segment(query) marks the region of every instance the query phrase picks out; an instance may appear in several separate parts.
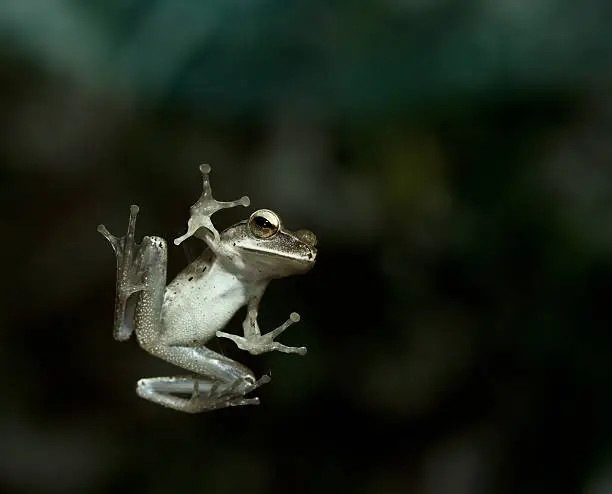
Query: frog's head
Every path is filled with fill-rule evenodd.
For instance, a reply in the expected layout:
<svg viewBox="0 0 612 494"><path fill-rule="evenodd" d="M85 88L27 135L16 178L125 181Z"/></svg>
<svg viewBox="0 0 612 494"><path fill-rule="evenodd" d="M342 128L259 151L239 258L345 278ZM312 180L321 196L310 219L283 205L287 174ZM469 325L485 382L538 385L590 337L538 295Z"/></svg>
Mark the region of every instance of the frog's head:
<svg viewBox="0 0 612 494"><path fill-rule="evenodd" d="M227 229L221 235L221 242L231 249L240 262L242 270L248 271L251 275L263 279L280 278L292 275L304 273L312 268L315 262L317 254L317 239L314 233L308 230L300 230L293 232L284 228L279 216L271 210L261 209L252 214L249 219L238 223Z"/></svg>

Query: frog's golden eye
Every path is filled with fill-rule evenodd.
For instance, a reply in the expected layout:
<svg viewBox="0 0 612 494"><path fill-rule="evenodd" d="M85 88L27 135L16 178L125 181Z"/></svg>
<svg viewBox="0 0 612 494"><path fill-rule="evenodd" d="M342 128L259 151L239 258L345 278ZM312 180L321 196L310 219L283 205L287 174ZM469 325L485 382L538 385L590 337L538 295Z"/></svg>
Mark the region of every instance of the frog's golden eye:
<svg viewBox="0 0 612 494"><path fill-rule="evenodd" d="M248 222L249 230L256 238L263 239L268 239L274 236L280 230L280 219L272 210L262 209L253 213L250 217Z"/></svg>

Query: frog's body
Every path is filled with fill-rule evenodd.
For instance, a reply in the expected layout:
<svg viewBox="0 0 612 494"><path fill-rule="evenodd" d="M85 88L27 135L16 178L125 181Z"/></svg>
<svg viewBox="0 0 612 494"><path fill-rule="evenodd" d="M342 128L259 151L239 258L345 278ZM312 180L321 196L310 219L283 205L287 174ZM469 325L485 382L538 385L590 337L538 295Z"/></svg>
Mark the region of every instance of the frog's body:
<svg viewBox="0 0 612 494"><path fill-rule="evenodd" d="M191 344L196 340L200 342L208 341L215 336L216 331L224 327L238 310L245 305L251 297L266 288L260 282L246 283L234 274L227 272L211 253L207 251L184 270L167 286L164 297L162 320L164 328L180 328L163 335L164 342L169 345Z"/></svg>
<svg viewBox="0 0 612 494"><path fill-rule="evenodd" d="M245 366L202 346L215 336L232 339L242 349L254 354L275 350L304 355L305 347L288 347L273 340L300 317L295 313L279 328L262 336L257 323L258 306L267 285L273 279L306 272L312 267L316 258L316 236L306 229L294 232L284 229L278 216L270 210L258 210L247 219L218 234L209 217L220 208L249 204L246 196L237 201L220 203L212 198L208 177L211 168L203 164L201 168L204 179L204 191L199 201L192 207L187 233L174 241L177 245L192 235L205 241L209 249L183 270L166 288L167 244L161 237L146 236L139 246L133 240L138 207L132 205L127 235L121 239L112 235L100 224L99 231L109 240L117 256L117 297L115 317L115 339L126 341L134 330L141 348L156 356L194 373L196 377L168 377L140 379L136 391L141 397L175 409L192 413L230 406L259 403L258 398L244 398L246 394L270 380L268 375L256 380L254 374ZM237 310L248 305L247 316L243 324L244 337L220 332ZM191 393L190 399L175 395Z"/></svg>

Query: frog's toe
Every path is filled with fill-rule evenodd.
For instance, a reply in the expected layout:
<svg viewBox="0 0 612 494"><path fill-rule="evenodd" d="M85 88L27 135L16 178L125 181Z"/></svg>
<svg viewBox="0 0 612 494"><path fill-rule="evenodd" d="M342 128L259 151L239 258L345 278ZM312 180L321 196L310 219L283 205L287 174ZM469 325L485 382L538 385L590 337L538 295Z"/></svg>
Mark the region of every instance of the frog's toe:
<svg viewBox="0 0 612 494"><path fill-rule="evenodd" d="M239 397L241 398L236 398L231 400L227 402L227 406L233 406L254 405L259 405L261 400L257 397L251 398L247 398Z"/></svg>
<svg viewBox="0 0 612 494"><path fill-rule="evenodd" d="M275 342L273 345L273 350L279 351L283 353L296 354L303 356L307 354L307 348L303 346L301 347L293 347L284 345L280 343Z"/></svg>

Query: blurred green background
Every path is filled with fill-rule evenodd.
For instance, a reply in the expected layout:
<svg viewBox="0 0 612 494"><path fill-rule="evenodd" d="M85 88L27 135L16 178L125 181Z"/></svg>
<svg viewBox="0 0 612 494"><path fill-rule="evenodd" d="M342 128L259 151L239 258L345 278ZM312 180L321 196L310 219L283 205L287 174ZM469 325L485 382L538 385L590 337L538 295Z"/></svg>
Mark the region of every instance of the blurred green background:
<svg viewBox="0 0 612 494"><path fill-rule="evenodd" d="M612 5L608 1L512 0L260 1L256 0L140 1L6 0L0 4L0 201L4 279L0 317L0 366L3 375L0 414L0 491L14 493L294 493L349 492L371 494L612 493L612 337L609 299L612 287ZM307 357L269 354L254 358L225 343L211 346L251 366L258 375L271 371L274 380L257 392L263 405L189 416L142 401L133 392L138 378L183 373L141 351L133 340L123 345L112 340L115 258L96 228L103 221L116 234L124 231L130 203L141 205L138 233L173 238L184 231L188 209L200 193L199 163L211 163L214 195L227 200L250 194L253 208L268 207L279 211L288 228L310 228L320 237L319 261L311 274L273 282L262 303L261 327L273 328L297 310L303 320L280 337L283 343L309 346ZM170 248L170 276L187 263L182 249ZM232 210L214 216L220 228L249 213ZM242 312L228 330L239 332Z"/></svg>

